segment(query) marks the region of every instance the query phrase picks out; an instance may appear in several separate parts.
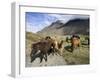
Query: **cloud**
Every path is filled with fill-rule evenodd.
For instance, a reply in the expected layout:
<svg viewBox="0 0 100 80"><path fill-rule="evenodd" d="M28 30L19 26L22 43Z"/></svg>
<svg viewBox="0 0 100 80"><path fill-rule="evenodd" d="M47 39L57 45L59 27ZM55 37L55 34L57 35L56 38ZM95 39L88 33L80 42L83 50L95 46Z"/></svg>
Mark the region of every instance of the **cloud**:
<svg viewBox="0 0 100 80"><path fill-rule="evenodd" d="M69 20L78 18L82 19L86 19L90 17L87 15L73 15L67 14L69 15L61 14L48 14L49 16L54 17L57 19L55 20L59 20L63 22L64 23L68 22Z"/></svg>

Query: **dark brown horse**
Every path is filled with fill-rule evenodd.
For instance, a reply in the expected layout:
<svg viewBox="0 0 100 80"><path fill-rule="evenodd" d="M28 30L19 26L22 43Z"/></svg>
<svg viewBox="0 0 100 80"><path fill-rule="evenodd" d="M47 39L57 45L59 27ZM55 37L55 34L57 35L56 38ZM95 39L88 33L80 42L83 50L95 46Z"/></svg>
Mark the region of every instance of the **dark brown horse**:
<svg viewBox="0 0 100 80"><path fill-rule="evenodd" d="M39 55L40 53L40 61L41 63L44 58L46 62L47 60L47 56L49 51L52 49L53 52L55 48L55 43L54 42L50 37L46 37L45 40L32 44L32 50L30 55L31 59L31 63L35 58L35 56L38 51L40 51Z"/></svg>

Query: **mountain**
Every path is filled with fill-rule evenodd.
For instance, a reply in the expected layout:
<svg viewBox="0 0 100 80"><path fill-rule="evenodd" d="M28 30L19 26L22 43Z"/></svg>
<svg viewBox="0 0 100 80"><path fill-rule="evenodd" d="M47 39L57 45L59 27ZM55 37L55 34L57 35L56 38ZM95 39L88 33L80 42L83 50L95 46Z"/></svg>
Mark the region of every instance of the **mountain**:
<svg viewBox="0 0 100 80"><path fill-rule="evenodd" d="M41 30L42 31L37 32L38 34L47 35L45 34L50 35L55 35L53 34L58 35L64 35L77 34L89 34L89 19L75 19L71 20L65 23L63 23L59 20L55 22L54 22L50 25Z"/></svg>

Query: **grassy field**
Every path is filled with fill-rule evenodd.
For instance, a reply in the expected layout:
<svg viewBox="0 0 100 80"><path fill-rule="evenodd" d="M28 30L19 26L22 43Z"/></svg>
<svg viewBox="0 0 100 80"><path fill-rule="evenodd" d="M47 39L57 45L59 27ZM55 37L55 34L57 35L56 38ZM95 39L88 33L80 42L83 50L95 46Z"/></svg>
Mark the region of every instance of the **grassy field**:
<svg viewBox="0 0 100 80"><path fill-rule="evenodd" d="M60 39L63 39L65 41L64 44L63 56L68 65L73 65L77 64L75 65L84 64L89 64L90 62L90 56L89 51L89 47L88 43L87 38L89 38L89 35L79 35L80 37L81 43L80 47L79 47L75 49L74 50L72 53L71 49L71 45L70 41L66 42L65 38L66 40L66 36L64 36ZM69 36L71 35L66 35Z"/></svg>
<svg viewBox="0 0 100 80"><path fill-rule="evenodd" d="M71 44L67 45L63 51L63 56L67 63L67 64L71 65L76 64L89 64L89 47L87 46L84 47L82 46L78 48L74 49L74 51L72 53L70 50L70 45Z"/></svg>
<svg viewBox="0 0 100 80"><path fill-rule="evenodd" d="M70 48L71 44L70 42L66 42L66 37L71 35L67 35L65 36L57 36L57 40L60 41L60 40L64 40L64 44L63 55L62 55L65 60L68 66L69 65L76 65L89 64L90 63L90 59L89 46L87 43L88 43L86 38L90 38L89 37L88 35L80 35L81 45L81 46L77 48L72 52L71 51L71 46ZM31 44L35 42L39 41L43 38L45 38L37 34L29 33L31 32L26 32L26 56L30 54L31 50ZM55 36L50 36L53 37Z"/></svg>

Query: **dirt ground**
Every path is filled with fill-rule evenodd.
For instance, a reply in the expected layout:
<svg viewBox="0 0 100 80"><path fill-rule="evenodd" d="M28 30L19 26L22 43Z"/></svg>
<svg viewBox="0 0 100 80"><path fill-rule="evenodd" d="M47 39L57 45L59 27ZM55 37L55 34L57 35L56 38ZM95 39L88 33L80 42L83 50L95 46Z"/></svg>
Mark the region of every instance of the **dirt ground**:
<svg viewBox="0 0 100 80"><path fill-rule="evenodd" d="M67 64L63 57L59 55L54 55L50 54L48 57L48 61L46 63L44 59L43 60L40 64L40 58L36 58L31 64L30 60L30 57L28 56L26 56L26 67L34 67L47 66L57 66L66 65Z"/></svg>

